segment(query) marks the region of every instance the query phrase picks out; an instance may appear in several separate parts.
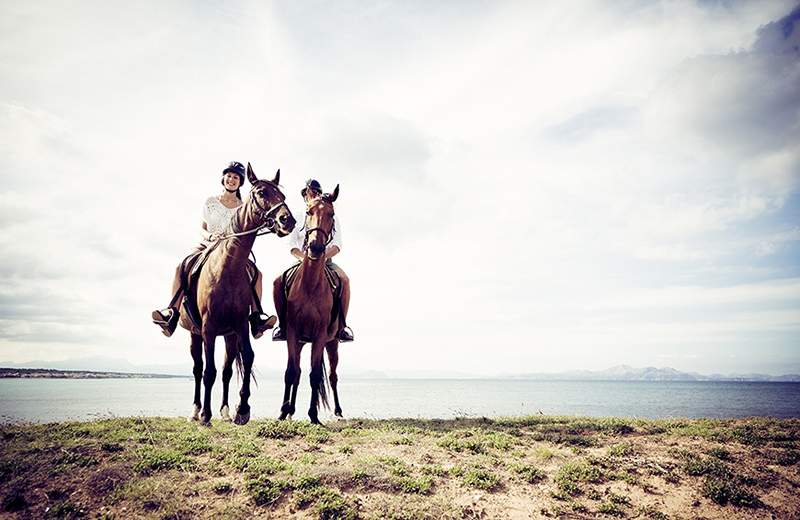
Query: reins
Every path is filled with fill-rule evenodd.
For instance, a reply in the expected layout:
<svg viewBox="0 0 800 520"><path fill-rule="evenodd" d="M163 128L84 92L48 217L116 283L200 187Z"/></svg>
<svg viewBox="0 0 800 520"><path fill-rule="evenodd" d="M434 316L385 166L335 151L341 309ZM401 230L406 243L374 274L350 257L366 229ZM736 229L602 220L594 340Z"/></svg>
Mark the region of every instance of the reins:
<svg viewBox="0 0 800 520"><path fill-rule="evenodd" d="M218 241L227 240L227 239L249 235L255 233L256 237L277 232L274 229L276 222L273 216L283 207L288 207L284 200L272 207L268 210L264 210L260 205L257 199L251 199L256 207L256 212L260 214L263 223L257 227L246 231L236 232L232 232L233 220L229 223L229 228L231 232L227 233L219 238Z"/></svg>

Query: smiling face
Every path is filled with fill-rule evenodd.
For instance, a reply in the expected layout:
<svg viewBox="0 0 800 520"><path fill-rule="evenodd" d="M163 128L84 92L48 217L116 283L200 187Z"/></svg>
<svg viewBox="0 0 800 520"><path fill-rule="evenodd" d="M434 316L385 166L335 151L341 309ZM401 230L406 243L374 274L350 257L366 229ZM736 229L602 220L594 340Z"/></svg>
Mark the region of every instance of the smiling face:
<svg viewBox="0 0 800 520"><path fill-rule="evenodd" d="M228 172L223 175L222 180L222 184L227 190L234 191L241 187L241 178L237 173Z"/></svg>

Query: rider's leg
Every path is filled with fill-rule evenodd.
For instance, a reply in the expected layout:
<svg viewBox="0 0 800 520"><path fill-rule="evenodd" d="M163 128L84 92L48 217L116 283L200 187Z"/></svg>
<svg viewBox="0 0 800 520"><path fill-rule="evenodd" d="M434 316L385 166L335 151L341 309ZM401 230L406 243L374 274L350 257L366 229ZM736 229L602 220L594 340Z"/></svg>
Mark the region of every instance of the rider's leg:
<svg viewBox="0 0 800 520"><path fill-rule="evenodd" d="M332 267L338 276L342 287L340 293L339 306L340 304L340 329L338 337L340 341L345 342L354 340L352 330L347 326L346 319L349 308L350 298L350 281L348 276L338 265L334 264Z"/></svg>
<svg viewBox="0 0 800 520"><path fill-rule="evenodd" d="M168 337L172 335L176 329L179 317L180 300L183 294L182 277L183 261L176 267L172 287L172 298L168 307L164 309L153 311L151 315L153 322L160 326L164 335Z"/></svg>
<svg viewBox="0 0 800 520"><path fill-rule="evenodd" d="M261 305L262 285L262 273L253 266L256 278L254 284L254 293L252 303L253 311L249 318L252 336L256 339L260 338L266 330L273 328L277 319L275 316L270 316L264 313Z"/></svg>
<svg viewBox="0 0 800 520"><path fill-rule="evenodd" d="M286 324L285 319L286 305L284 288L283 283L283 275L279 275L273 282L273 298L278 318L278 325L273 334L273 341L286 341L285 328Z"/></svg>

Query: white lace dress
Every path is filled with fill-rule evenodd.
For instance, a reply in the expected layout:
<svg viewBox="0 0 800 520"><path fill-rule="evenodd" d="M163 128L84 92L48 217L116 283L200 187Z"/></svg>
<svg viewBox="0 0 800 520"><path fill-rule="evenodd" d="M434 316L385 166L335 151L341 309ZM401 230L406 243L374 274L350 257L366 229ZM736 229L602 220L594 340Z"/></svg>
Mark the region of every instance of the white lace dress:
<svg viewBox="0 0 800 520"><path fill-rule="evenodd" d="M236 213L238 206L234 208L227 208L217 197L213 196L206 200L203 210L203 219L206 225L208 233L223 233L226 229L234 214Z"/></svg>

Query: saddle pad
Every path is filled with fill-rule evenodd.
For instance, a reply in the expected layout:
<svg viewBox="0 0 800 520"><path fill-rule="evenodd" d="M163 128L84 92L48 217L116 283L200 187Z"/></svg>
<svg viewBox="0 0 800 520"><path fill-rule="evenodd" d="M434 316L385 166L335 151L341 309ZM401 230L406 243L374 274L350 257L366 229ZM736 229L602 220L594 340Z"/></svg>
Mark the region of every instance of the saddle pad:
<svg viewBox="0 0 800 520"><path fill-rule="evenodd" d="M286 270L283 274L283 278L284 294L288 300L290 289L296 277L296 274L301 264L302 263L297 263ZM325 275L334 297L339 295L340 283L338 274L326 263L324 270Z"/></svg>

